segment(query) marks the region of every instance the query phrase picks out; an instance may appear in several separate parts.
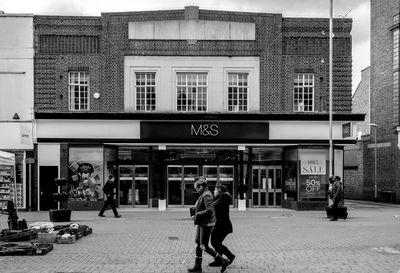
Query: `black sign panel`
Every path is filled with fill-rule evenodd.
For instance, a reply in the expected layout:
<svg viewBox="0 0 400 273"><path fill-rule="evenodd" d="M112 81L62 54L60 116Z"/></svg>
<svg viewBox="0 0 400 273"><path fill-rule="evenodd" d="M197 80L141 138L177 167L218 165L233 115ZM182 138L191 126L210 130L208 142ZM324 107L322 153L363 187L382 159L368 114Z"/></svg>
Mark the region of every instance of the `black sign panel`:
<svg viewBox="0 0 400 273"><path fill-rule="evenodd" d="M190 141L203 140L211 141L230 140L268 140L269 136L269 123L265 122L217 122L219 121L189 122L147 121L142 121L140 124L140 135L142 140L186 140Z"/></svg>

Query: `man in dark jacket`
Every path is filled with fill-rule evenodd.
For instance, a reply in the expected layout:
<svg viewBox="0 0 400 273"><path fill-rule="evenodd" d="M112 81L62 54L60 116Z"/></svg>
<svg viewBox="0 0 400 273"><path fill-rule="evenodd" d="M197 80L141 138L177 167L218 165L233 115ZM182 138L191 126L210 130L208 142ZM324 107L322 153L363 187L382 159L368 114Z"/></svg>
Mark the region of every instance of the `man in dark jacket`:
<svg viewBox="0 0 400 273"><path fill-rule="evenodd" d="M339 204L343 197L343 187L342 185L340 176L336 176L333 178L332 193L332 199L333 203L332 206L332 210L333 218L329 221L337 221L339 216ZM347 211L345 215L344 214L344 219L348 218L347 217Z"/></svg>
<svg viewBox="0 0 400 273"><path fill-rule="evenodd" d="M196 190L200 195L195 205L191 210L193 212L193 216L194 224L197 225L196 238L195 240L196 244L196 255L195 264L193 268L189 268L187 272L192 272L201 273L202 271L201 265L202 261L202 254L203 250L214 258L222 267L221 272L225 271L228 264L228 260L227 260L217 253L214 249L209 246L209 242L210 236L216 221L215 213L213 205L213 198L212 194L208 189L206 179L203 177L199 177L195 179L194 186Z"/></svg>
<svg viewBox="0 0 400 273"><path fill-rule="evenodd" d="M108 180L105 184L103 188L103 191L106 196L106 200L103 207L99 213L98 215L101 217L105 217L104 213L108 206L110 204L114 214L114 215L116 218L120 218L122 216L120 215L119 215L116 209L116 207L114 199L114 190L115 184L114 186L115 177L112 175L110 175Z"/></svg>
<svg viewBox="0 0 400 273"><path fill-rule="evenodd" d="M211 235L211 243L214 248L218 254L223 255L223 254L227 257L229 261L228 265L232 263L235 258L235 256L226 246L222 244L227 235L233 232L232 224L230 220L229 213L229 207L232 201L232 198L228 192L227 187L221 184L217 184L215 188L214 195L214 206L216 217L216 223ZM215 261L211 263L208 265L212 267L222 265Z"/></svg>

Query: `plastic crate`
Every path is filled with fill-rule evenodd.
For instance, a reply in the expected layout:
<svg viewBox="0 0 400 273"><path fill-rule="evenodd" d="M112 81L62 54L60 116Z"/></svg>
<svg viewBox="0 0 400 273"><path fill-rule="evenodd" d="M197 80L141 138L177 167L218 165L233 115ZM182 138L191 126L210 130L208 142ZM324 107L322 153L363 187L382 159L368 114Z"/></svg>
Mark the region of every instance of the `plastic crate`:
<svg viewBox="0 0 400 273"><path fill-rule="evenodd" d="M59 244L72 244L76 242L76 237L74 236L63 237L61 236L57 236L56 242Z"/></svg>
<svg viewBox="0 0 400 273"><path fill-rule="evenodd" d="M85 227L83 233L84 236L86 236L93 233L93 232L92 228L88 227Z"/></svg>
<svg viewBox="0 0 400 273"><path fill-rule="evenodd" d="M53 244L49 244L45 243L43 244L37 244L35 245L36 249L36 253L34 254L39 255L44 255L51 251L52 249L53 251Z"/></svg>
<svg viewBox="0 0 400 273"><path fill-rule="evenodd" d="M59 232L53 232L49 233L38 233L38 241L41 243L54 243L56 240L58 233Z"/></svg>

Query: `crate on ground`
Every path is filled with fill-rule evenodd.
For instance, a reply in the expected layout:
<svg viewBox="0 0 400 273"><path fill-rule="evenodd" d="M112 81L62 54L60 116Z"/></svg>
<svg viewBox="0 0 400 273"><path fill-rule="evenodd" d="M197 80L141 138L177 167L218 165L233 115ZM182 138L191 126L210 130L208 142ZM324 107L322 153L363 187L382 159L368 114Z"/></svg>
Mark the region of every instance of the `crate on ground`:
<svg viewBox="0 0 400 273"><path fill-rule="evenodd" d="M10 243L8 244L0 245L0 256L17 256L15 255L21 256L25 255L26 256L40 255L44 255L53 250L53 244L28 244L30 245L24 244L14 244Z"/></svg>
<svg viewBox="0 0 400 273"><path fill-rule="evenodd" d="M37 238L37 234L39 231L36 232L36 231L28 229L26 230L13 230L5 229L1 231L0 240L1 241L11 242L26 241L33 240L31 239Z"/></svg>
<svg viewBox="0 0 400 273"><path fill-rule="evenodd" d="M63 235L58 235L56 241L59 244L71 244L76 242L76 236L74 235L69 234L65 234Z"/></svg>
<svg viewBox="0 0 400 273"><path fill-rule="evenodd" d="M35 245L36 247L36 253L34 254L39 255L44 255L51 251L52 249L53 251L53 244L49 243L40 243Z"/></svg>
<svg viewBox="0 0 400 273"><path fill-rule="evenodd" d="M93 233L93 229L89 227L85 227L83 233L84 236L86 236Z"/></svg>
<svg viewBox="0 0 400 273"><path fill-rule="evenodd" d="M38 241L41 243L54 243L56 240L58 233L59 232L51 232L47 233L38 233Z"/></svg>

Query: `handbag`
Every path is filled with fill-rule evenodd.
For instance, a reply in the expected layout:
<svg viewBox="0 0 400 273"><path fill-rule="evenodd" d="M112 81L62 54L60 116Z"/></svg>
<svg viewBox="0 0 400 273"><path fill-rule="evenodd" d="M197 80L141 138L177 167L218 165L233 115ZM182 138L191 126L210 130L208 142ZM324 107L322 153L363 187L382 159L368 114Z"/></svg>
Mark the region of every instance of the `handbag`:
<svg viewBox="0 0 400 273"><path fill-rule="evenodd" d="M189 210L191 218L192 217L195 215L195 208L194 207L190 207Z"/></svg>

